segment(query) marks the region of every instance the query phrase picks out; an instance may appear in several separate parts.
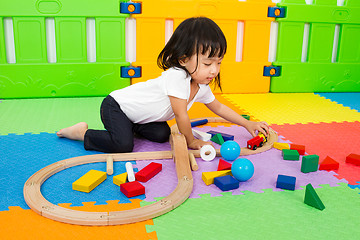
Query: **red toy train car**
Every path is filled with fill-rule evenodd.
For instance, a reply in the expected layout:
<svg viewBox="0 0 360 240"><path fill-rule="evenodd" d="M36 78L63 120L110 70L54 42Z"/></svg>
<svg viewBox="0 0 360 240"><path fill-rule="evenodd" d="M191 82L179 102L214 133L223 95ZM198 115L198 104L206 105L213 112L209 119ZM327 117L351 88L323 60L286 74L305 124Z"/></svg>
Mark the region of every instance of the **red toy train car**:
<svg viewBox="0 0 360 240"><path fill-rule="evenodd" d="M255 137L247 141L247 148L254 150L255 150L259 147L262 147L263 145L267 140L267 138L261 133L259 133L258 136Z"/></svg>

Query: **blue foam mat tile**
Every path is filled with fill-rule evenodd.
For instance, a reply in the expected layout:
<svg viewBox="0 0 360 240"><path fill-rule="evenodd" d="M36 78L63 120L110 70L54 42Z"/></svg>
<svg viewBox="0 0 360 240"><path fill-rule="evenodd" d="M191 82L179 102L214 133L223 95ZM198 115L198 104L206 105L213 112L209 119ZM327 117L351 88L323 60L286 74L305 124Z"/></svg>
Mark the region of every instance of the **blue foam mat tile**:
<svg viewBox="0 0 360 240"><path fill-rule="evenodd" d="M348 107L359 112L360 112L360 93L356 92L352 93L317 93L318 95L326 98L338 103L338 104L342 104L343 106Z"/></svg>
<svg viewBox="0 0 360 240"><path fill-rule="evenodd" d="M360 189L360 183L360 182L356 182L359 183L358 185L354 185L348 184L349 187L353 189L357 188ZM360 194L360 193L359 192L359 194Z"/></svg>
<svg viewBox="0 0 360 240"><path fill-rule="evenodd" d="M57 137L56 134L44 133L39 134L31 134L17 135L13 134L0 136L0 178L1 182L0 193L0 211L8 210L8 206L19 206L25 209L29 208L26 204L23 195L23 188L24 184L29 177L42 168L58 161L73 157L95 154L99 154L100 152L84 150L83 143L79 141L75 141ZM124 202L130 202L121 192L116 190L119 187L112 183L112 176L109 176L102 186L88 194L77 192L72 190L72 182L79 178L89 170L94 169L106 171L105 163L94 163L73 167L62 171L54 175L44 182L42 188L43 194L48 200L54 204L63 203L71 203L75 205L82 205L82 202L95 201L99 204L105 203L105 200L115 200L119 199ZM119 174L125 171L124 163L114 163L115 168L114 175Z"/></svg>
<svg viewBox="0 0 360 240"><path fill-rule="evenodd" d="M72 203L71 206L82 206L82 202L96 202L95 205L100 205L107 204L107 200L120 200L119 203L130 203L130 199L120 192L120 187L114 184L113 183L113 177L121 173L126 172L125 165L126 162L114 162L114 175L108 176L106 180L100 184L93 190L89 193L72 190L72 183L92 169L102 171L106 171L106 165L105 161L100 163L95 163L80 165L66 169L54 175L42 184L42 192L44 197L52 203ZM137 197L137 198L144 199L146 195Z"/></svg>

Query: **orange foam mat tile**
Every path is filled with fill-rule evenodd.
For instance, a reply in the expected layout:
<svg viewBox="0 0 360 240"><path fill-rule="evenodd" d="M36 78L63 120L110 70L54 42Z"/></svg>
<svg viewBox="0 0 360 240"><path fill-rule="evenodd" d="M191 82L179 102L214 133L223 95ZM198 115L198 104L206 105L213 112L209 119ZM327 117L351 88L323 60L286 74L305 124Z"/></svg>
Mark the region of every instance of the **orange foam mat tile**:
<svg viewBox="0 0 360 240"><path fill-rule="evenodd" d="M67 240L74 239L78 240L105 239L129 239L140 240L157 239L156 232L147 233L145 225L153 225L153 220L149 220L137 223L113 226L84 226L68 224L55 221L41 216L31 210L25 210L19 207L9 207L9 211L0 211L0 239L12 239L17 240L22 239L62 239ZM118 204L118 201L108 201L108 205L93 205L96 202L84 203L84 206L74 207L70 207L71 204L61 204L62 207L80 211L109 211L107 212L126 210L140 207L141 200L135 198L132 203Z"/></svg>
<svg viewBox="0 0 360 240"><path fill-rule="evenodd" d="M313 124L315 123L288 125L290 124L280 125L274 124L270 126L281 135L293 143L298 144L305 145L307 154L317 154L320 158L320 162L325 159L326 156L330 156L335 160L340 163L339 169L335 172L337 173L336 177L340 179L346 179L350 184L354 185L360 181L360 167L352 164L345 163L346 156L347 156L351 153L360 154L360 122L343 122L341 123L327 123Z"/></svg>
<svg viewBox="0 0 360 240"><path fill-rule="evenodd" d="M224 94L223 96L229 101L242 110L253 115L255 119L268 122L270 124L291 124L302 123L341 122L345 121L352 122L360 120L360 113L357 111L331 101L313 93L267 93L265 94Z"/></svg>

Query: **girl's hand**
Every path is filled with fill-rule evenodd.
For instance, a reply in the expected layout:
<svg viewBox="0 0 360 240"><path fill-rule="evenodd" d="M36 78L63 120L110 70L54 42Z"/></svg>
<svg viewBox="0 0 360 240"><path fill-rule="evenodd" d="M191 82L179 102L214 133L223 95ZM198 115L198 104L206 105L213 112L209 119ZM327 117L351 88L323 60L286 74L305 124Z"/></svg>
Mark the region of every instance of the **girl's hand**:
<svg viewBox="0 0 360 240"><path fill-rule="evenodd" d="M199 139L194 139L192 142L188 143L188 147L195 150L198 150L205 145L213 145L209 142L206 142Z"/></svg>
<svg viewBox="0 0 360 240"><path fill-rule="evenodd" d="M257 136L256 135L256 131L263 133L267 138L269 130L269 126L266 122L262 121L263 122L258 122L248 121L248 123L244 126L253 137Z"/></svg>

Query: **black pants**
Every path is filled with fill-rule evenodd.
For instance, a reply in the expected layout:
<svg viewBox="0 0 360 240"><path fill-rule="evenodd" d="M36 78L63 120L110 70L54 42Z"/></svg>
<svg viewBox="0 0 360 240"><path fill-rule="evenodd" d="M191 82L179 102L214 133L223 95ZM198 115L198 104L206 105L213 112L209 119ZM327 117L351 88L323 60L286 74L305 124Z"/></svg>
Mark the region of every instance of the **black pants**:
<svg viewBox="0 0 360 240"><path fill-rule="evenodd" d="M90 129L85 133L84 140L84 146L86 150L94 150L109 153L113 153L132 152L134 145L134 133L135 133L151 141L158 142L164 142L168 141L170 133L170 128L166 122L155 122L143 124L135 124L129 120L116 101L109 95L103 101L101 105L101 119L106 130L94 130Z"/></svg>

